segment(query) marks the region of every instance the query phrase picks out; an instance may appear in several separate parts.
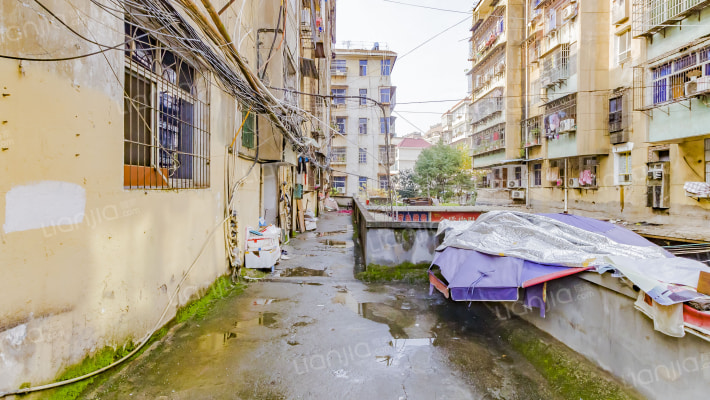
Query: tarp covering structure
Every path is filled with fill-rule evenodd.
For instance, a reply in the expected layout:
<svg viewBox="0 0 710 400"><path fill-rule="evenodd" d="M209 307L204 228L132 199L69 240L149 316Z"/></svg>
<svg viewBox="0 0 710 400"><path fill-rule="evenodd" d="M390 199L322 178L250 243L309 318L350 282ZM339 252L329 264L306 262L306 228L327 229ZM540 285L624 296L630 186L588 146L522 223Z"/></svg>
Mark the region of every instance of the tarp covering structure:
<svg viewBox="0 0 710 400"><path fill-rule="evenodd" d="M429 274L431 286L456 301L519 301L521 288L525 290L525 305L539 307L543 316L545 303L545 282L593 269L601 273L612 270L628 278L660 306L678 305L689 300L706 299L710 297L697 293L696 288L700 271L710 272L710 268L699 262L676 257L637 234L620 226L590 218L566 214L534 214L506 211L495 211L482 215L477 221L464 223L441 222L438 230L445 236L435 255ZM443 279L438 279L434 271L437 266Z"/></svg>

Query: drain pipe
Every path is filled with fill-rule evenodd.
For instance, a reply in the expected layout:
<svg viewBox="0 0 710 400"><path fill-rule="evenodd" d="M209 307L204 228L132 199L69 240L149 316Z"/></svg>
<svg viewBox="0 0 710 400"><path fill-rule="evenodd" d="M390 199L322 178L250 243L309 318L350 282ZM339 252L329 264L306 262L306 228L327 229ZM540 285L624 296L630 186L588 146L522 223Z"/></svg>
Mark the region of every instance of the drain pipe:
<svg viewBox="0 0 710 400"><path fill-rule="evenodd" d="M565 158L565 166L564 164L565 178L563 183L564 185L564 214L568 214L568 179L569 181L568 174L568 158Z"/></svg>
<svg viewBox="0 0 710 400"><path fill-rule="evenodd" d="M521 51L521 60L525 69L524 78L524 95L522 96L523 106L523 121L527 121L529 117L528 101L529 87L529 70L527 61L529 56L528 45L529 27L528 23L529 19L528 10L529 12L529 6L528 2L524 2L524 11L525 37L521 43L521 47L525 52ZM526 209L530 209L530 202L529 163L529 147L525 146L525 156L526 176L525 197ZM522 143L526 143L528 133L526 124L523 129L525 138L521 136Z"/></svg>

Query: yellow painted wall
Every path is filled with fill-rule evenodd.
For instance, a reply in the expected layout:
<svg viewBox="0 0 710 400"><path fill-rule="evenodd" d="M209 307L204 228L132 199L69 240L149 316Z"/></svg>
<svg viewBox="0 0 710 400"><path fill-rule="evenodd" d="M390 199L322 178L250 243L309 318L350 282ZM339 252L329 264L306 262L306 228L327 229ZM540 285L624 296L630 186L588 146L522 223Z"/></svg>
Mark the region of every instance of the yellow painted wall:
<svg viewBox="0 0 710 400"><path fill-rule="evenodd" d="M15 389L23 382L41 383L53 380L62 369L102 346L141 340L157 322L174 289L194 262L194 267L162 323L173 317L176 308L213 282L215 278L228 272L223 226L225 214L227 148L239 124L235 100L213 84L210 91L210 188L190 190L126 190L123 186L123 52L115 51L71 61L43 62L0 60L1 92L7 95L0 97L0 176L0 305L0 391ZM4 2L1 24L9 29L0 35L0 53L40 57L57 57L85 53L96 50L31 8L15 2ZM49 181L62 182L85 192L84 218L80 223L5 232L1 227L16 216L5 200L9 192L24 186L40 185ZM259 212L260 168L253 168L237 195L240 236L247 225L256 225ZM87 22L102 43L123 42L123 21L99 12L88 1L82 7L101 23L102 30ZM82 32L82 21L93 20L59 1L46 4ZM246 174L252 162L232 157L229 164L240 177ZM55 192L47 195L46 207L53 207ZM23 40L13 40L21 31Z"/></svg>

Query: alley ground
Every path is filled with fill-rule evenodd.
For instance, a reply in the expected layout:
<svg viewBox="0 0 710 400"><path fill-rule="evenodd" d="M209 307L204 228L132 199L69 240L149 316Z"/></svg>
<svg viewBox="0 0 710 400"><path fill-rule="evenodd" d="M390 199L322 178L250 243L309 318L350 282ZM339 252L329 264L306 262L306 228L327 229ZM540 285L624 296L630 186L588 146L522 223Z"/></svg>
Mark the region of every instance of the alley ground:
<svg viewBox="0 0 710 400"><path fill-rule="evenodd" d="M281 261L274 274L261 281L250 283L245 292L222 299L202 318L196 318L176 327L161 341L128 366L115 373L98 388L93 388L87 398L108 399L508 399L552 399L563 398L527 359L515 352L498 331L501 324L522 323L518 320L500 320L483 306L450 303L438 295L428 296L428 284L406 285L367 285L354 278L355 255L350 215L332 213L321 217L317 231L301 234L287 245L290 259Z"/></svg>

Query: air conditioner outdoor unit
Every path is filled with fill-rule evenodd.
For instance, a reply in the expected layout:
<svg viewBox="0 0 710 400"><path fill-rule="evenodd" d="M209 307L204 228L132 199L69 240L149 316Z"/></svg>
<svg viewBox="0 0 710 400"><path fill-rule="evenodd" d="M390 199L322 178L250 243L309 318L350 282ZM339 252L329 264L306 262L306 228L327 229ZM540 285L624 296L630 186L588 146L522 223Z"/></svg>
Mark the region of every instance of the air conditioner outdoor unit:
<svg viewBox="0 0 710 400"><path fill-rule="evenodd" d="M515 191L511 191L511 198L514 199L524 199L525 197L525 192L521 190L513 190Z"/></svg>
<svg viewBox="0 0 710 400"><path fill-rule="evenodd" d="M517 181L515 180L509 180L508 183L507 187L510 188L515 188L519 186Z"/></svg>
<svg viewBox="0 0 710 400"><path fill-rule="evenodd" d="M572 5L568 6L562 10L562 14L561 15L563 20L567 20L573 18L576 14L576 6Z"/></svg>
<svg viewBox="0 0 710 400"><path fill-rule="evenodd" d="M710 79L709 75L704 77L701 77L690 81L685 83L685 96L693 96L700 95L705 93L710 92Z"/></svg>
<svg viewBox="0 0 710 400"><path fill-rule="evenodd" d="M651 180L659 180L663 179L663 170L661 169L650 169L648 172L648 179Z"/></svg>
<svg viewBox="0 0 710 400"><path fill-rule="evenodd" d="M568 181L568 186L572 188L579 188L580 186L579 182L579 178L569 178Z"/></svg>

